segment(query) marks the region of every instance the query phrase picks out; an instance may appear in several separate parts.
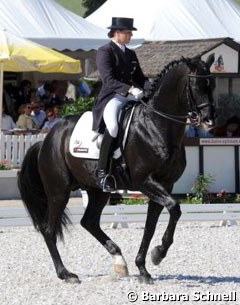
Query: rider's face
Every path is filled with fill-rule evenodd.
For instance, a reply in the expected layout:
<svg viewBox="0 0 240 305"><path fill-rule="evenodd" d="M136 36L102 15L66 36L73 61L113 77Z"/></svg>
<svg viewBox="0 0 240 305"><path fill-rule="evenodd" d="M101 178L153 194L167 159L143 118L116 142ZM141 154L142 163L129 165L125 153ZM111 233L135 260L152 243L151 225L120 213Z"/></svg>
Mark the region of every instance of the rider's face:
<svg viewBox="0 0 240 305"><path fill-rule="evenodd" d="M132 35L132 31L124 30L117 30L115 33L115 37L114 37L116 41L117 42L121 44L128 44L130 41L133 34Z"/></svg>

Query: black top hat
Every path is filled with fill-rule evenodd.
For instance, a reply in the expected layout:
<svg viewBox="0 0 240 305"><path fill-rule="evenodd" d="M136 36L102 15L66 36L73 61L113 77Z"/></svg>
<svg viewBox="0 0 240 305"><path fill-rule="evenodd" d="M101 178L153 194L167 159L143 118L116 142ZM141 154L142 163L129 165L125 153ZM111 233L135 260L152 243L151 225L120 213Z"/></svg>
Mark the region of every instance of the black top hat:
<svg viewBox="0 0 240 305"><path fill-rule="evenodd" d="M138 30L134 27L133 26L133 18L114 17L112 17L112 25L106 28L111 29L126 30L133 31Z"/></svg>

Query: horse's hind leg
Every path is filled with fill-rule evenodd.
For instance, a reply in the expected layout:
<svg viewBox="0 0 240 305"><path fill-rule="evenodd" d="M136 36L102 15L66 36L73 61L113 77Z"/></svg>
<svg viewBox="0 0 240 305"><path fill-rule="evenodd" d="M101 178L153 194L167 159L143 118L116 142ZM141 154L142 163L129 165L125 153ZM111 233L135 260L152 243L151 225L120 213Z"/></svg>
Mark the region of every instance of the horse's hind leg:
<svg viewBox="0 0 240 305"><path fill-rule="evenodd" d="M100 227L100 219L102 211L108 200L111 194L100 191L102 190L92 188L87 191L89 200L88 205L84 214L81 220L81 225L95 237L105 248L112 256L114 260L114 271L118 274L124 276L128 276L128 270L126 262L122 255L120 248L104 233Z"/></svg>
<svg viewBox="0 0 240 305"><path fill-rule="evenodd" d="M57 237L60 237L60 239L63 239L63 231L62 233L63 226L66 226L70 221L64 211L69 199L70 194L70 190L67 185L65 180L60 182L61 178L59 176L59 185L61 185L61 188L53 186L47 185L45 189L47 194L48 200L48 208L44 225L40 229L45 241L53 261L56 271L58 278L70 283L80 283L79 279L77 275L72 273L67 270L63 263L57 247Z"/></svg>
<svg viewBox="0 0 240 305"><path fill-rule="evenodd" d="M163 206L150 200L149 203L146 222L145 227L143 238L140 247L139 251L136 258L135 262L140 272L140 277L141 281L143 281L147 283L152 283L151 276L148 272L145 265L146 263L145 261L150 242L153 236L159 216L163 209Z"/></svg>
<svg viewBox="0 0 240 305"><path fill-rule="evenodd" d="M152 262L156 265L158 265L166 255L169 248L173 242L173 238L176 226L179 219L181 215L181 211L179 203L167 208L170 214L170 217L168 225L162 239L162 245L158 246L157 246L152 250L151 254Z"/></svg>

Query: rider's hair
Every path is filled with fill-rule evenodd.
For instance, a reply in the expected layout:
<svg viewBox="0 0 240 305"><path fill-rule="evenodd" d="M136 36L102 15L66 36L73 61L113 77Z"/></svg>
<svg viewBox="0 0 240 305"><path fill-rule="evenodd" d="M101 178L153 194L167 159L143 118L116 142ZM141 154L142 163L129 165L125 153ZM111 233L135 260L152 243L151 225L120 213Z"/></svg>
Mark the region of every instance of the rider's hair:
<svg viewBox="0 0 240 305"><path fill-rule="evenodd" d="M111 29L108 33L108 37L111 38L115 37L114 36L114 33L118 30L116 29Z"/></svg>

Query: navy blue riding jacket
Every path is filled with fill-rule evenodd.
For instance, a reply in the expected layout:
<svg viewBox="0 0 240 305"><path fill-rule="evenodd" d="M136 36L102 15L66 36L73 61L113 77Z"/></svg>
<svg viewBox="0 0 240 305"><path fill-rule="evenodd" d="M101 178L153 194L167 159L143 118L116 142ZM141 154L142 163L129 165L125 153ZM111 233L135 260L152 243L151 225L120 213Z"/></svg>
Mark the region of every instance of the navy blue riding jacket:
<svg viewBox="0 0 240 305"><path fill-rule="evenodd" d="M139 88L143 88L146 79L143 73L138 60L136 53L132 50L126 47L124 53L113 41L99 48L97 52L96 61L97 66L100 76L102 82L102 86L97 99L93 107L93 130L102 132L105 128L103 120L103 112L106 105L110 99L112 99L115 94L119 94L124 96L128 96L128 91L132 85Z"/></svg>

